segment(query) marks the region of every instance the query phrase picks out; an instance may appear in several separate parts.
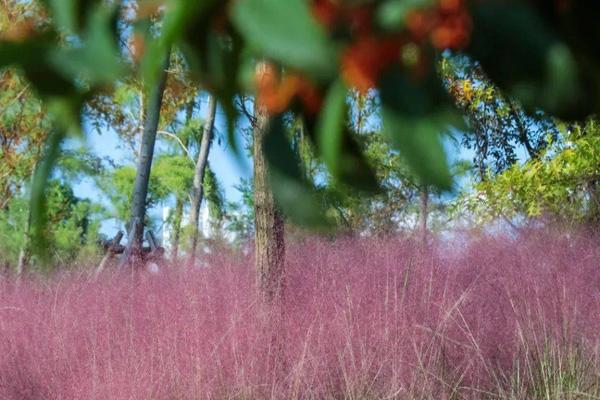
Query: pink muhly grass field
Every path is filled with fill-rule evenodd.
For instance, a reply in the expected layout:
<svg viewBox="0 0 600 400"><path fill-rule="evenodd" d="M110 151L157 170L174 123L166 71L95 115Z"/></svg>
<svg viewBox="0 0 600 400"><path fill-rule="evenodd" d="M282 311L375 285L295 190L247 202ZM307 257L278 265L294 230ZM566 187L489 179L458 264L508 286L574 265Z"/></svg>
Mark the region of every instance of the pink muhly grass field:
<svg viewBox="0 0 600 400"><path fill-rule="evenodd" d="M516 238L490 237L433 244L426 253L408 239L349 239L333 241L314 239L290 245L287 251L287 287L281 304L266 306L255 293L252 260L233 256L211 257L206 268L169 267L155 275L108 272L95 279L82 272L61 273L50 278L0 279L0 399L489 399L600 399L600 240L585 235L569 238L552 234L533 233Z"/></svg>

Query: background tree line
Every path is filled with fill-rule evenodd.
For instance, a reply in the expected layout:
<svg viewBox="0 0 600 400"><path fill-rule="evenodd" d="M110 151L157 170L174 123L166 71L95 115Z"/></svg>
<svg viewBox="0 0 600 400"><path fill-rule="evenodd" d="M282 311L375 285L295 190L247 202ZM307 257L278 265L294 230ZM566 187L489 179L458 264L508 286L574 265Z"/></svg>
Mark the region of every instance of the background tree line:
<svg viewBox="0 0 600 400"><path fill-rule="evenodd" d="M142 256L144 232L154 224L147 211L150 206L169 200L176 204L169 220L174 255L196 259L200 203L209 202L216 232L233 231L240 242L253 236L258 283L269 297L277 296L284 281L285 227L306 226L326 231L380 235L416 230L426 241L428 230L453 225L453 216L468 215L475 223L500 217L510 225L540 221L595 222L597 218L596 123L591 118L599 105L597 27L589 17L597 6L594 2L464 1L377 1L363 2L247 0L225 4L219 1L181 2L8 1L1 2L0 79L0 189L3 193L0 221L8 268L71 264L95 251L100 221L110 216L121 221L128 240L119 265L136 265ZM246 151L253 159L253 180L241 183L243 204L227 204L218 178L207 161L215 140L225 142L238 156ZM101 159L67 141L89 129L112 129L129 150L132 162L125 166L112 159ZM72 187L80 178L93 179L107 196L110 204L97 204L74 197ZM447 159L453 144L459 154L470 152L473 160ZM217 108L224 114L224 132L214 132ZM456 183L457 176L470 176L475 188ZM199 115L200 98L208 102L206 115ZM246 130L247 144L239 143L238 131Z"/></svg>

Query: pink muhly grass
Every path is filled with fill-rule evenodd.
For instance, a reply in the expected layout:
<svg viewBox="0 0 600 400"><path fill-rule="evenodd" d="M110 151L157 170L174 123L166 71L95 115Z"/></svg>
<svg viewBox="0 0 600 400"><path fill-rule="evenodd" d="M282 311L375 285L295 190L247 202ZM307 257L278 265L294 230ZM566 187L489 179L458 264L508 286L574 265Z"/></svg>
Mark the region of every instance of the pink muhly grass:
<svg viewBox="0 0 600 400"><path fill-rule="evenodd" d="M600 240L585 234L570 238L536 232L514 238L498 236L434 243L426 253L408 239L347 239L332 241L313 239L291 245L286 254L287 273L284 299L276 306L265 305L255 291L252 262L232 255L207 260L208 268L169 267L156 275L107 272L96 279L80 273L61 273L50 278L0 279L0 399L366 399L577 398L579 392L587 391L586 399L600 394Z"/></svg>

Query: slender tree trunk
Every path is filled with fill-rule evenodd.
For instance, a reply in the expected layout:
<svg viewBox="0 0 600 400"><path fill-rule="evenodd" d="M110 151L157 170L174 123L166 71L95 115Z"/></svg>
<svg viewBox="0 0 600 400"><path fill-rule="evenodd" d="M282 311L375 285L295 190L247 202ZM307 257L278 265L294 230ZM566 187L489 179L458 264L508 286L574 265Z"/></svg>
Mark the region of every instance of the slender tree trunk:
<svg viewBox="0 0 600 400"><path fill-rule="evenodd" d="M30 245L30 240L29 227L30 223L29 223L24 234L24 242L19 254L19 255L16 273L20 277L27 267L29 263L30 255L29 249Z"/></svg>
<svg viewBox="0 0 600 400"><path fill-rule="evenodd" d="M26 227L23 235L24 239L23 244L19 253L17 268L16 272L17 276L21 276L27 267L29 263L31 252L30 254L31 238L31 228L32 216L31 205L28 209L28 218Z"/></svg>
<svg viewBox="0 0 600 400"><path fill-rule="evenodd" d="M30 248L31 244L31 235L32 213L32 209L30 204L27 213L28 213L27 220L23 236L23 244L20 250L18 260L16 273L20 277L27 267L29 263L31 254ZM30 187L32 187L34 183L35 175L37 168L37 163L35 163L32 170L30 180Z"/></svg>
<svg viewBox="0 0 600 400"><path fill-rule="evenodd" d="M263 152L263 142L269 127L269 117L265 110L255 105L255 119L253 147L254 169L254 200L255 222L255 265L257 276L257 286L268 301L272 301L282 294L284 279L284 259L285 255L284 224L283 218L275 203L268 179L268 167Z"/></svg>
<svg viewBox="0 0 600 400"><path fill-rule="evenodd" d="M587 190L589 197L588 215L587 216L588 221L597 226L600 221L600 193L598 189L598 182L594 180L587 183Z"/></svg>
<svg viewBox="0 0 600 400"><path fill-rule="evenodd" d="M210 147L212 140L213 130L216 111L216 101L215 97L211 95L209 99L207 115L204 126L200 149L196 164L191 197L191 205L190 220L192 228L192 234L190 246L190 261L193 263L195 259L199 235L199 220L200 208L203 197L203 184Z"/></svg>
<svg viewBox="0 0 600 400"><path fill-rule="evenodd" d="M128 228L128 244L118 266L122 267L129 262L135 262L141 256L141 252L143 240L144 222L146 213L146 203L151 169L158 125L160 116L160 112L167 76L166 70L170 62L170 54L166 54L160 78L157 84L151 91L147 99L144 126L142 137L141 147L133 193L131 216Z"/></svg>
<svg viewBox="0 0 600 400"><path fill-rule="evenodd" d="M420 230L419 228L420 233L421 241L424 246L427 244L428 234L428 221L429 191L427 185L422 185L420 192L420 218L419 222Z"/></svg>
<svg viewBox="0 0 600 400"><path fill-rule="evenodd" d="M181 231L183 219L184 204L185 202L184 194L178 194L176 197L176 204L173 225L173 237L171 242L172 248L172 259L177 261L181 236ZM195 100L192 99L187 105L186 110L186 125L189 125L193 117L193 113L195 105ZM189 134L183 143L186 152L189 145Z"/></svg>
<svg viewBox="0 0 600 400"><path fill-rule="evenodd" d="M181 228L182 224L183 216L184 203L183 198L178 196L176 199L176 204L174 217L173 222L173 237L171 242L172 248L172 259L177 261L179 251L179 247L181 235Z"/></svg>

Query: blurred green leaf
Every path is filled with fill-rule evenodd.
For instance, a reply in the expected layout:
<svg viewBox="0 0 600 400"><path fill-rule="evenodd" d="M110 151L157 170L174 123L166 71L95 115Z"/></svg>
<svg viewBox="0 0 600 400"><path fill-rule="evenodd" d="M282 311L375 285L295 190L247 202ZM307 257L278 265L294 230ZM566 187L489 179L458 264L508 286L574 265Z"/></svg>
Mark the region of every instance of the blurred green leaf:
<svg viewBox="0 0 600 400"><path fill-rule="evenodd" d="M246 0L234 2L232 9L232 20L236 27L242 34L251 46L260 52L262 56L276 60L287 66L297 68L310 73L317 77L329 77L333 75L337 64L334 59L336 50L323 29L312 16L306 1L302 0Z"/></svg>
<svg viewBox="0 0 600 400"><path fill-rule="evenodd" d="M433 185L441 189L450 189L452 185L452 180L445 151L441 139L441 133L447 126L448 118L444 115L436 116L432 115L427 118L412 118L404 116L383 104L382 110L383 126L383 133L393 146L398 149L406 160L409 166L421 180L424 184Z"/></svg>
<svg viewBox="0 0 600 400"><path fill-rule="evenodd" d="M269 164L269 180L276 202L285 214L295 223L318 229L326 229L331 225L326 215L324 207L319 201L311 186L304 180L297 155L293 152L287 139L284 125L281 117L274 117L270 123L269 130L263 145L265 156Z"/></svg>
<svg viewBox="0 0 600 400"><path fill-rule="evenodd" d="M69 33L74 33L80 30L85 24L85 20L89 11L95 9L97 5L102 2L99 0L42 0L49 8L52 14L53 20L56 26L62 31Z"/></svg>
<svg viewBox="0 0 600 400"><path fill-rule="evenodd" d="M472 4L473 27L470 44L465 51L481 64L487 75L510 96L517 98L528 111L535 111L541 108L555 116L569 120L582 120L597 111L600 96L597 89L597 68L593 67L593 59L586 59L593 50L587 45L594 29L593 24L583 23L586 19L581 12L582 8L575 3L564 10L558 12L555 6L541 2L534 4L526 2L505 2L497 0ZM581 24L589 27L582 29ZM568 16L576 12L577 16Z"/></svg>
<svg viewBox="0 0 600 400"><path fill-rule="evenodd" d="M153 87L159 78L163 60L166 53L171 51L171 48L182 40L187 29L191 27L196 27L206 33L206 21L204 21L204 15L209 8L218 2L215 0L208 0L188 1L172 0L167 3L166 7L167 11L164 18L160 35L158 38L154 38L149 29L146 29L146 41L147 47L141 63L141 74L146 88ZM203 41L202 36L198 36L194 39L198 41Z"/></svg>
<svg viewBox="0 0 600 400"><path fill-rule="evenodd" d="M52 63L68 78L81 77L90 84L111 84L123 74L124 68L120 62L117 32L113 29L115 25L114 21L117 16L118 10L104 7L99 7L91 13L89 21L82 38L82 43L69 48L58 48L51 56Z"/></svg>
<svg viewBox="0 0 600 400"><path fill-rule="evenodd" d="M7 66L14 66L20 68L24 73L26 77L36 90L42 97L63 96L75 95L77 91L73 84L62 75L49 61L57 39L55 35L51 34L45 34L38 36L34 36L23 42L0 41L0 68Z"/></svg>
<svg viewBox="0 0 600 400"><path fill-rule="evenodd" d="M554 40L541 18L525 2L508 2L495 0L472 4L471 11L473 19L473 30L470 43L467 52L482 64L483 68L495 83L505 86L511 85L517 82L535 79L541 79L544 75L546 56Z"/></svg>
<svg viewBox="0 0 600 400"><path fill-rule="evenodd" d="M546 66L546 78L541 91L541 98L537 99L537 103L543 108L560 116L570 116L572 110L583 110L588 109L590 105L580 103L585 100L584 92L578 73L578 67L573 55L567 46L560 44L554 44L549 51Z"/></svg>
<svg viewBox="0 0 600 400"><path fill-rule="evenodd" d="M83 95L74 95L69 97L52 98L46 101L46 106L49 111L52 118L53 125L59 129L63 130L67 134L78 135L82 134L81 121L81 113L85 98Z"/></svg>
<svg viewBox="0 0 600 400"><path fill-rule="evenodd" d="M423 78L413 78L410 74L398 69L391 69L383 74L379 82L381 101L398 112L413 117L424 117L430 113L436 111L442 105L447 106L447 97L438 79L433 73Z"/></svg>
<svg viewBox="0 0 600 400"><path fill-rule="evenodd" d="M440 136L450 120L449 113L443 111L447 104L445 95L438 80L431 76L419 80L413 79L407 74L397 70L392 70L383 75L380 85L380 93L382 105L383 133L391 144L400 151L410 167L425 184L433 185L441 189L450 189L452 181L445 153Z"/></svg>
<svg viewBox="0 0 600 400"><path fill-rule="evenodd" d="M333 84L328 93L322 110L317 121L317 135L322 156L331 173L335 176L338 176L340 172L342 156L341 156L344 131L347 121L347 105L346 101L347 89L342 81L338 80Z"/></svg>

